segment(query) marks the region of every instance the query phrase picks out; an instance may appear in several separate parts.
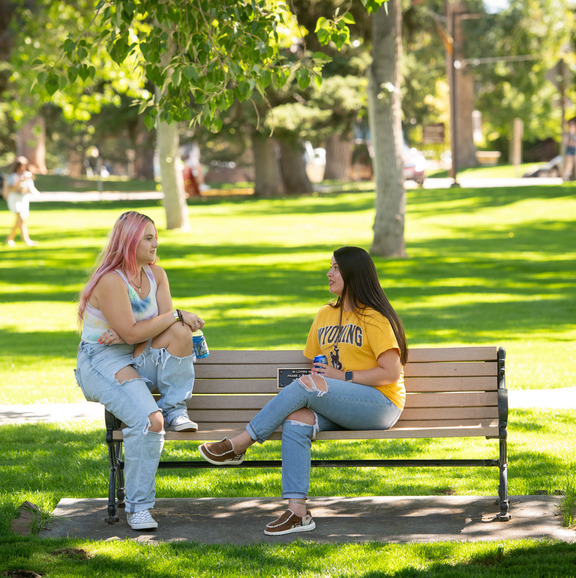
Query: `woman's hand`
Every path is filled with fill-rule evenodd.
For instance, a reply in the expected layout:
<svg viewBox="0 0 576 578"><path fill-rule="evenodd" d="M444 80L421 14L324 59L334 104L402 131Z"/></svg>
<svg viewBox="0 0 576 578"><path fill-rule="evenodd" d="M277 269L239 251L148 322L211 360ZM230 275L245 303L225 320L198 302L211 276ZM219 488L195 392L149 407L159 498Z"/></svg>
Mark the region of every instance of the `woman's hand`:
<svg viewBox="0 0 576 578"><path fill-rule="evenodd" d="M397 349L391 349L381 353L377 360L378 366L371 369L357 370L353 370L353 382L360 384L372 386L380 386L395 383L399 380L402 369L399 352ZM345 381L345 372L334 368L324 363L316 364L312 369L312 374L318 374L328 378L336 379L341 381Z"/></svg>
<svg viewBox="0 0 576 578"><path fill-rule="evenodd" d="M123 344L125 343L114 329L109 329L103 333L98 339L98 343L105 345Z"/></svg>
<svg viewBox="0 0 576 578"><path fill-rule="evenodd" d="M185 324L189 326L192 331L195 332L202 329L205 324L204 320L197 315L196 314L184 311L181 311L182 317Z"/></svg>
<svg viewBox="0 0 576 578"><path fill-rule="evenodd" d="M345 372L334 368L329 365L325 363L317 363L313 365L311 375L317 374L321 375L325 377L339 380L344 381L345 379Z"/></svg>

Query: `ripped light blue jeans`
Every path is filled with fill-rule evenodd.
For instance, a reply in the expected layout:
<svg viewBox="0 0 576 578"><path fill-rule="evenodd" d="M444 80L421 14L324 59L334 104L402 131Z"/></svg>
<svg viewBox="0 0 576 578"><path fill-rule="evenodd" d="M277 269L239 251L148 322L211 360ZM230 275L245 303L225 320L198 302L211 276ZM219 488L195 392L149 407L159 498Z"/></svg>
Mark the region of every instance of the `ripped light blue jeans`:
<svg viewBox="0 0 576 578"><path fill-rule="evenodd" d="M278 427L282 426L282 472L283 498L292 499L307 499L310 482L311 443L318 431L355 429L367 430L374 429L388 429L394 425L400 416L401 410L380 391L369 386L327 378L321 378L326 380L326 391L314 387L306 387L299 379L287 386L266 405L247 426L246 430L253 440L263 443ZM301 422L285 419L293 412L302 408L308 408L315 413L315 425L309 425Z"/></svg>
<svg viewBox="0 0 576 578"><path fill-rule="evenodd" d="M191 397L194 381L194 355L181 358L173 356L164 349L155 349L148 343L143 353L133 358L134 345L118 345L108 346L95 343L82 342L79 347L75 374L77 382L87 400L101 403L117 418L126 424L123 434L124 440L126 495L126 512L132 513L153 508L155 500L155 477L164 443L164 432L149 431L150 424L149 415L161 409L166 424L179 415L187 415L185 400ZM119 383L115 376L119 370L131 364L141 377ZM160 397L156 403L151 391L159 390Z"/></svg>

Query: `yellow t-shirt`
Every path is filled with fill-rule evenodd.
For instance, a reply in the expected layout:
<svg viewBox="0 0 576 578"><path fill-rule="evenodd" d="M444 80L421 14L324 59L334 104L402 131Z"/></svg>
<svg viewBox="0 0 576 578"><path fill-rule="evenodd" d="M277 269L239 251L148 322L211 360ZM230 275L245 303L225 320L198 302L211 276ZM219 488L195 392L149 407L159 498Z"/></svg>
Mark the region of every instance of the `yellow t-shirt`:
<svg viewBox="0 0 576 578"><path fill-rule="evenodd" d="M339 325L340 310L325 304L318 312L310 330L303 355L311 359L322 354L327 357L329 365L342 371L349 371L371 369L378 366L377 359L381 354L390 349L401 351L389 321L382 314L371 308L363 309L363 315L357 315L353 312L343 312L342 325ZM375 387L402 410L405 403L404 372L402 367L400 379L395 383Z"/></svg>

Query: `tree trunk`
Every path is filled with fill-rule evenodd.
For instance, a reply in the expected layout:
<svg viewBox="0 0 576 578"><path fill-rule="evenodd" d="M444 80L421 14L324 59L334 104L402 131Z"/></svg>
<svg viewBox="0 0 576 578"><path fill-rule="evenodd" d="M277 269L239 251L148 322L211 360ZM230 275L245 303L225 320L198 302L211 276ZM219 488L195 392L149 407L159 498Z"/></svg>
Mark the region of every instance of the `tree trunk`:
<svg viewBox="0 0 576 578"><path fill-rule="evenodd" d="M303 146L297 140L291 139L280 139L280 148L281 152L280 163L282 176L286 194L309 194L313 192L313 187L306 172Z"/></svg>
<svg viewBox="0 0 576 578"><path fill-rule="evenodd" d="M157 124L157 142L159 158L162 188L164 195L164 204L166 216L166 229L175 229L190 230L187 206L185 199L183 178L179 156L179 139L177 123L169 123L159 120Z"/></svg>
<svg viewBox="0 0 576 578"><path fill-rule="evenodd" d="M279 161L279 149L277 141L257 132L252 135L252 141L254 157L255 178L254 195L259 196L280 196L284 195L284 188Z"/></svg>
<svg viewBox="0 0 576 578"><path fill-rule="evenodd" d="M455 143L456 165L458 169L473 167L478 164L476 156L476 146L474 142L473 128L473 114L475 101L474 80L471 70L466 66L460 66L455 69L455 106L456 128ZM458 2L450 7L454 12L453 18L454 60L461 63L466 58L464 46L463 18L458 15L467 12L465 2Z"/></svg>
<svg viewBox="0 0 576 578"><path fill-rule="evenodd" d="M401 121L400 65L401 51L401 11L400 0L389 0L386 6L382 6L373 16L373 62L371 66L368 91L370 128L374 156L373 160L376 190L376 212L374 224L374 237L370 252L383 257L406 257L404 233L406 195L404 183L402 154L403 144Z"/></svg>
<svg viewBox="0 0 576 578"><path fill-rule="evenodd" d="M46 155L45 122L43 116L37 115L21 127L18 133L17 140L17 152L18 156L23 156L27 158L35 172L42 174L47 173L46 162Z"/></svg>
<svg viewBox="0 0 576 578"><path fill-rule="evenodd" d="M190 230L189 218L184 185L183 166L180 160L178 123L174 122L168 123L157 116L156 127L156 141L159 159L161 184L164 196L164 205L166 217L166 229L181 229L186 231ZM163 66L168 67L175 50L173 37L169 30L164 30L167 34L167 43L166 48L161 57ZM161 100L163 90L167 90L166 86L162 87L156 86L155 90L157 102Z"/></svg>
<svg viewBox="0 0 576 578"><path fill-rule="evenodd" d="M156 130L149 131L146 127L142 119L139 117L135 125L133 130L130 131L131 139L134 143L134 149L135 153L134 162L134 178L153 180L155 176L154 171L154 160L155 150Z"/></svg>
<svg viewBox="0 0 576 578"><path fill-rule="evenodd" d="M324 180L342 180L347 181L351 180L352 166L352 156L353 148L351 140L348 136L334 134L329 136L326 142L326 165L324 175Z"/></svg>

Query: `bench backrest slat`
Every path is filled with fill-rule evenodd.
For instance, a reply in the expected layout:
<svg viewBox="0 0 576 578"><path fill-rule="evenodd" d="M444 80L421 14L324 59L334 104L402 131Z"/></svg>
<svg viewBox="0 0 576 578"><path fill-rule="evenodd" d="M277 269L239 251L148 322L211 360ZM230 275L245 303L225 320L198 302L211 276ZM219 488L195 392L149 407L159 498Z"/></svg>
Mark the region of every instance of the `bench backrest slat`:
<svg viewBox="0 0 576 578"><path fill-rule="evenodd" d="M453 377L409 377L405 379L405 384L408 395L418 392L492 391L497 391L497 382L494 376L467 376ZM244 393L248 394L263 393L274 394L278 392L276 378L272 379L237 379L221 377L212 379L195 378L194 394L209 394Z"/></svg>
<svg viewBox="0 0 576 578"><path fill-rule="evenodd" d="M498 426L498 368L496 347L412 348L406 369L406 407L393 430L412 429L442 429L446 434L452 427L470 431L470 435L493 434ZM200 430L241 430L268 401L278 393L277 382L278 368L310 368L310 361L305 358L300 350L260 351L247 350L217 351L196 364L196 377L193 396L187 403L191 418L200 424Z"/></svg>
<svg viewBox="0 0 576 578"><path fill-rule="evenodd" d="M277 363L300 363L309 366L311 362L303 355L302 350L212 350L210 356L200 361L199 365L205 366L212 365L232 365L267 364L272 356ZM426 362L461 361L495 361L497 357L497 346L476 346L474 347L445 347L423 348L410 348L409 353L409 364Z"/></svg>

